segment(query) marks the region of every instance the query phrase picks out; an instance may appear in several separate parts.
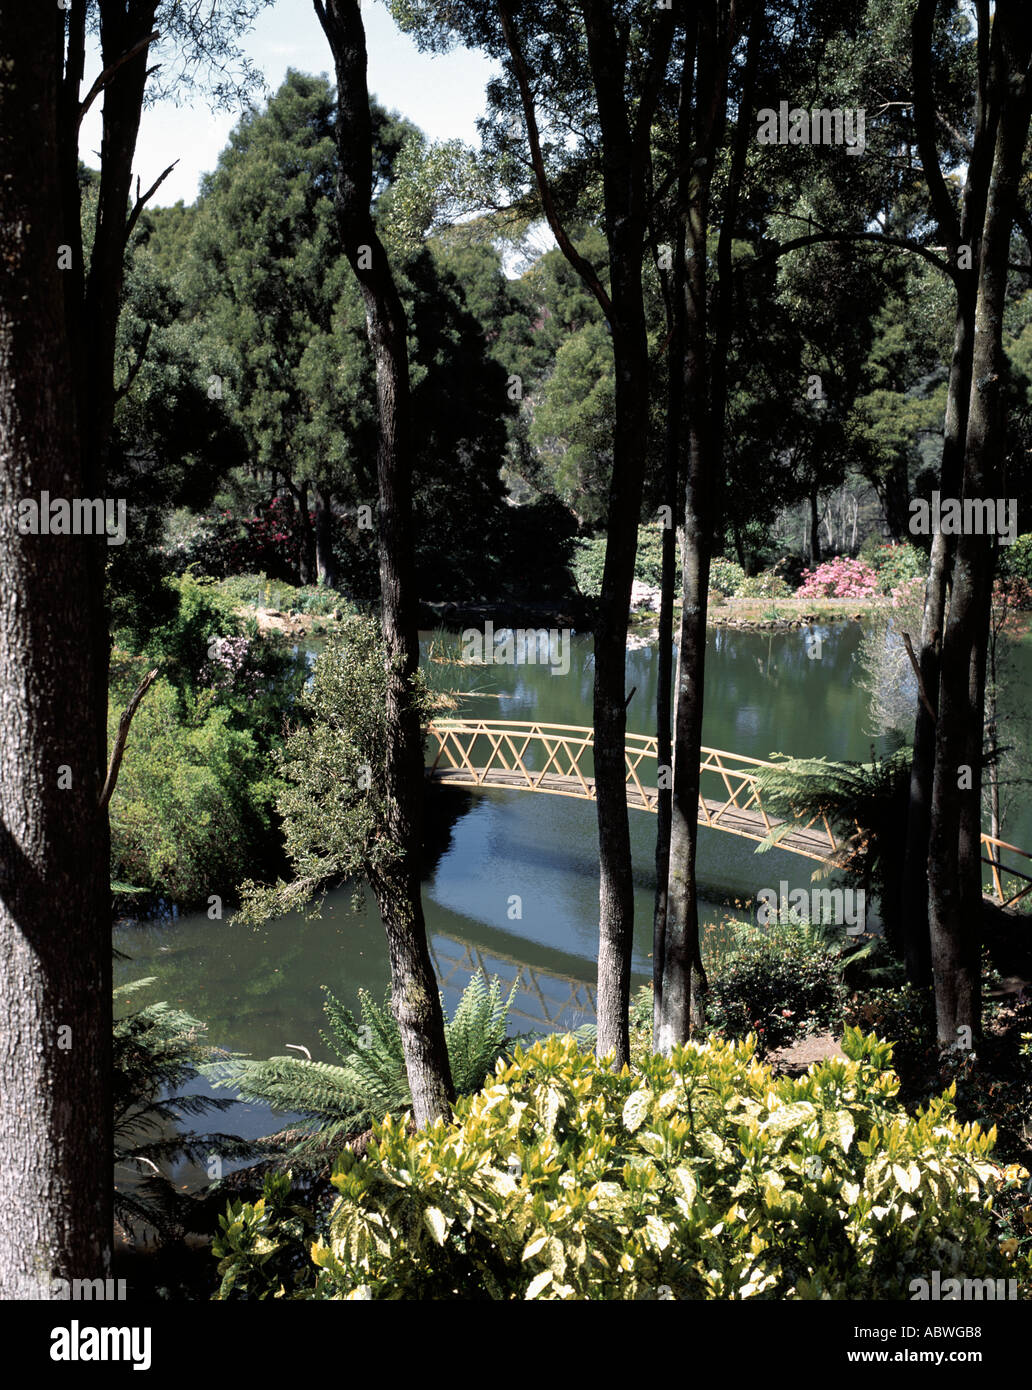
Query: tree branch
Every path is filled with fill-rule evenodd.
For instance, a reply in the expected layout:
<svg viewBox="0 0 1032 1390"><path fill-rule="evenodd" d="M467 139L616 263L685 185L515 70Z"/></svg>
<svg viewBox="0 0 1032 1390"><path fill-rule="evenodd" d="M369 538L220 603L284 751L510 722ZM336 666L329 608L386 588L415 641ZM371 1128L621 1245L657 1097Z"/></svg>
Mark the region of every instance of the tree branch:
<svg viewBox="0 0 1032 1390"><path fill-rule="evenodd" d="M140 180L137 176L137 199L131 214L126 225L125 234L125 241L127 245L144 206L180 161L178 159L167 167L146 192L141 197L140 190Z"/></svg>
<svg viewBox="0 0 1032 1390"><path fill-rule="evenodd" d="M534 103L528 71L513 23L511 11L507 0L497 0L497 8L504 37L507 45L524 113L532 164L546 220L563 254L596 298L607 320L612 321L614 315L611 301L594 268L575 248L566 231L555 205L544 164Z"/></svg>
<svg viewBox="0 0 1032 1390"><path fill-rule="evenodd" d="M81 125L82 120L96 98L120 68L161 37L160 31L156 30L141 39L114 62L102 71L95 81L78 109L77 128Z"/></svg>
<svg viewBox="0 0 1032 1390"><path fill-rule="evenodd" d="M912 640L909 634L905 632L902 635L902 639L916 677L920 699L933 722L937 721L936 712L928 696L918 661L914 651Z"/></svg>
<svg viewBox="0 0 1032 1390"><path fill-rule="evenodd" d="M102 810L107 806L116 784L132 719L143 697L159 673L159 668L154 668L147 675L138 687L120 718L118 730L112 752L105 782L99 798L98 809Z"/></svg>
<svg viewBox="0 0 1032 1390"><path fill-rule="evenodd" d="M920 256L938 269L956 284L959 272L953 265L941 259L927 248L909 239L882 233L868 232L818 232L804 237L794 238L771 251L763 253L736 268L736 275L776 260L789 251L827 242L857 242L864 241L903 249Z"/></svg>
<svg viewBox="0 0 1032 1390"><path fill-rule="evenodd" d="M143 340L136 360L129 372L123 385L115 391L114 400L116 404L128 394L144 362L153 327L153 323L147 323L144 329Z"/></svg>
<svg viewBox="0 0 1032 1390"><path fill-rule="evenodd" d="M954 252L960 241L960 220L941 170L934 134L935 109L931 70L932 33L938 0L919 0L912 22L912 74L914 89L914 119L918 152L932 204L941 234L950 250Z"/></svg>

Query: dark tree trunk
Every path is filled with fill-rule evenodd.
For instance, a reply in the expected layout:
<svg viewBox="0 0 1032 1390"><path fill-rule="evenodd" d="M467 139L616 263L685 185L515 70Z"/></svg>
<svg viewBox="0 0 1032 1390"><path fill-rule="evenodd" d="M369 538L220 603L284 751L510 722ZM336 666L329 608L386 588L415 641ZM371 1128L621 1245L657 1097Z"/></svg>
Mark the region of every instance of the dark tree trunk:
<svg viewBox="0 0 1032 1390"><path fill-rule="evenodd" d="M821 564L821 550L819 530L820 523L819 512L819 499L816 490L812 490L808 495L809 509L809 544L808 542L810 568L814 569Z"/></svg>
<svg viewBox="0 0 1032 1390"><path fill-rule="evenodd" d="M301 585L312 585L316 578L316 536L309 510L309 483L305 481L298 485L289 478L284 477L293 499L300 542L298 556L298 577Z"/></svg>
<svg viewBox="0 0 1032 1390"><path fill-rule="evenodd" d="M975 144L968 166L959 217L940 169L935 136L935 100L932 71L933 27L938 0L919 0L912 22L912 37L916 136L930 199L952 265L958 266L960 246L968 247L973 268L954 272L957 298L954 345L949 378L939 485L943 497L960 497L964 480L964 454L972 376L977 277L987 197L994 156L998 110L988 99L989 12L983 5L977 14L979 58L974 114ZM917 704L901 900L905 963L908 979L920 986L931 982L928 857L943 628L954 544L941 533L933 538L929 576L926 584L918 665L930 711L919 697Z"/></svg>
<svg viewBox="0 0 1032 1390"><path fill-rule="evenodd" d="M901 919L907 980L925 986L931 982L931 960L928 921L928 853L942 633L950 568L949 541L941 532L933 537L929 575L926 584L918 663L922 684L932 711L918 698L910 776L910 790L902 890ZM951 365L939 486L943 496L958 496L962 473L964 444L971 379L971 357L973 342L974 293L962 284L958 288L958 309L953 358Z"/></svg>
<svg viewBox="0 0 1032 1390"><path fill-rule="evenodd" d="M956 1044L958 1028L970 1027L974 1038L979 1036L981 1019L980 961L982 906L981 881L981 795L986 655L994 558L992 536L963 534L958 538L951 602L943 639L929 846L929 913L938 1038L941 1045ZM964 496L995 497L1005 428L1002 393L1007 367L1002 337L1011 235L1032 103L1027 67L1032 46L1032 19L1022 4L1000 2L994 19L990 85L1000 112L979 262L971 388L964 457Z"/></svg>
<svg viewBox="0 0 1032 1390"><path fill-rule="evenodd" d="M372 182L372 138L365 39L358 0L315 0L315 9L333 52L338 88L338 220L344 250L360 284L366 310L369 339L376 365L379 418L377 467L379 491L379 551L383 634L387 652L387 793L391 803L389 834L401 853L393 870L372 880L389 943L393 1007L400 1029L416 1123L420 1128L449 1113L453 1092L439 995L428 946L421 899L420 872L423 788L423 739L411 688L419 657L412 556L410 405L406 318L386 253L377 235L370 210Z"/></svg>
<svg viewBox="0 0 1032 1390"><path fill-rule="evenodd" d="M592 0L583 7L589 59L602 133L604 217L610 262L615 383L615 417L606 550L598 618L595 631L594 754L599 841L600 897L597 1011L598 1021L597 1052L600 1057L612 1053L617 1068L630 1060L628 1018L634 925L634 894L626 790L626 637L641 508L648 428L649 364L642 280L649 136L647 116L632 123L626 100L625 50L618 37L610 7ZM673 15L658 27L651 62L652 82L643 109L652 101L672 43Z"/></svg>
<svg viewBox="0 0 1032 1390"><path fill-rule="evenodd" d="M316 508L315 523L315 553L318 584L336 588L337 578L332 537L332 498L326 490L316 486L315 493Z"/></svg>
<svg viewBox="0 0 1032 1390"><path fill-rule="evenodd" d="M98 813L107 696L87 637L97 629L96 602L85 538L18 534L18 503L46 491L66 500L86 494L65 300L57 246L77 243L65 231L69 210L62 198L58 141L60 11L15 0L0 0L0 169L0 509L0 926L4 1028L0 1045L0 1298L49 1298L50 1278L103 1278L109 1266L111 1235L111 946L105 818Z"/></svg>
<svg viewBox="0 0 1032 1390"><path fill-rule="evenodd" d="M564 255L602 307L612 331L616 385L612 475L607 523L607 544L598 619L595 626L594 752L600 859L600 912L598 972L598 1056L613 1053L617 1067L629 1059L628 1017L634 901L626 795L625 729L626 725L625 676L626 635L643 485L649 393L648 358L641 273L646 224L647 184L651 123L669 56L675 21L673 9L657 15L643 89L633 121L626 98L626 35L617 33L613 8L602 0L580 0L602 140L604 218L609 255L612 298L594 270L574 247L559 216L542 155L531 76L524 60L511 3L495 0L524 112L532 165L546 219Z"/></svg>
<svg viewBox="0 0 1032 1390"><path fill-rule="evenodd" d="M730 56L737 37L722 6L712 1L699 6L685 46L678 145L682 175L678 186L679 217L687 230L682 404L686 418L687 469L682 594L674 724L674 758L672 815L660 1023L655 1040L657 1050L667 1053L705 1024L704 999L707 982L700 950L696 867L710 562L715 525L722 501L723 439L727 384L726 366L733 316L732 242L750 134L748 121L740 120L732 148L729 193L716 249L717 295L713 349L709 344L708 263L710 189L717 153L724 136ZM746 62L744 109L751 101L761 30L753 19ZM756 8L746 6L740 17L744 20Z"/></svg>

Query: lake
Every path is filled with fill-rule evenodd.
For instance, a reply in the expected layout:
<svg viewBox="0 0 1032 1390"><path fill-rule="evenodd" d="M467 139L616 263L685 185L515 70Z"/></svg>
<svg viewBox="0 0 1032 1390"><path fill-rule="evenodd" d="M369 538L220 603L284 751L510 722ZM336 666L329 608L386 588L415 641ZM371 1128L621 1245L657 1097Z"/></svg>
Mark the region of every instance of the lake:
<svg viewBox="0 0 1032 1390"><path fill-rule="evenodd" d="M446 1007L450 1012L472 973L482 969L510 984L523 972L510 1029L522 1032L573 1028L594 1017L598 896L596 815L593 803L511 790L470 790L432 785L428 790L423 906ZM194 914L169 921L118 925L114 945L132 959L115 963L116 982L154 975L156 983L132 997L136 1006L163 999L205 1021L212 1044L254 1056L285 1055L288 1044L305 1046L315 1060L335 1060L321 1040L323 984L353 1008L361 988L382 999L389 980L386 945L371 894L363 909L354 911L349 888L328 895L321 918L285 917L257 930ZM857 682L855 659L861 628L853 623L783 632L712 629L708 638L704 744L764 760L772 753L866 760L885 744L868 733L867 697ZM461 653L460 638L423 634L424 661L434 686L462 691L449 715L591 725L593 656L591 635L572 638L568 673L552 675L549 667L533 664L468 667L446 662ZM699 834L700 919L714 931L735 899L749 903L761 887L809 887L814 863L775 849L759 856L753 842L705 827ZM648 813L629 812L636 887L634 987L650 979L656 819ZM628 731L654 735L658 650L648 647L627 651ZM280 1127L283 1120L262 1106L237 1104L211 1124L252 1138ZM1006 824L1003 838L1032 847L1032 814L1025 807ZM1032 655L1025 646L1016 649L1024 683L1032 679ZM809 659L807 640L819 634L821 659ZM521 917L512 918L514 896L520 900Z"/></svg>

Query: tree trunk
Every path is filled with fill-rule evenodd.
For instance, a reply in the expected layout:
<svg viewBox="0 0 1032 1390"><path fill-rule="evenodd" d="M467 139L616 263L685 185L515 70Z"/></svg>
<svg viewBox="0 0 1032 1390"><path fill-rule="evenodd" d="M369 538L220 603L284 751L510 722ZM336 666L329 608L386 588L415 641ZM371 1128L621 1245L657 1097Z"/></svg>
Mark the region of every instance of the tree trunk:
<svg viewBox="0 0 1032 1390"><path fill-rule="evenodd" d="M646 196L645 167L649 154L648 129L639 122L632 128L625 95L625 60L609 7L593 1L583 5L588 52L602 133L604 220L609 253L615 380L613 459L607 523L607 543L595 640L594 723L594 763L599 841L600 901L597 1006L597 1056L613 1055L616 1068L629 1062L629 1004L634 925L634 895L626 789L626 635L636 553L648 433L649 363L642 279ZM651 60L654 73L663 71L673 32L673 15L662 23Z"/></svg>
<svg viewBox="0 0 1032 1390"><path fill-rule="evenodd" d="M411 509L411 419L406 318L386 253L377 235L370 210L372 142L365 39L358 0L315 0L315 9L333 53L338 85L338 158L337 213L343 248L359 282L365 304L369 339L376 365L379 423L377 464L379 492L378 529L383 634L387 652L387 794L390 804L388 831L401 856L391 871L372 880L389 942L393 1008L399 1025L416 1122L419 1128L448 1115L454 1097L439 994L428 947L421 899L420 870L423 788L423 738L411 688L419 657L414 584Z"/></svg>
<svg viewBox="0 0 1032 1390"><path fill-rule="evenodd" d="M907 979L921 986L931 982L928 858L943 628L954 546L942 533L934 536L922 620L919 663L921 678L932 712L917 700L901 905ZM974 113L975 145L968 167L959 218L940 170L935 139L935 101L932 72L933 30L937 0L919 0L912 23L916 134L930 198L950 259L957 265L961 246L967 247L973 268L979 261L989 183L992 172L998 113L987 92L989 43L988 10L978 10L978 63ZM960 497L964 479L964 452L971 389L977 283L975 268L955 274L957 299L954 345L949 378L939 485L943 497Z"/></svg>
<svg viewBox="0 0 1032 1390"><path fill-rule="evenodd" d="M705 1024L704 995L707 984L699 940L696 866L710 559L718 515L723 471L723 436L727 386L726 368L733 318L732 241L751 130L746 119L739 122L730 161L729 190L716 250L717 281L716 328L712 352L708 340L708 254L710 186L725 123L729 64L737 33L722 6L712 1L701 6L685 43L678 139L680 165L686 172L678 181L678 212L687 232L682 405L686 414L687 470L681 615L676 690L672 816L661 1019L655 1046L665 1054ZM744 7L751 19L742 105L747 110L752 97L761 33L754 7ZM693 129L689 127L687 96L694 84Z"/></svg>
<svg viewBox="0 0 1032 1390"><path fill-rule="evenodd" d="M662 532L661 565L661 597L658 628L657 746L657 825L655 859L656 882L653 927L653 1034L657 1039L662 1028L666 921L672 814L672 733L673 611L676 580L677 540L676 520L681 506L681 441L685 242L684 225L679 222L674 253L674 271L671 284L666 445L663 499L670 510L670 526ZM666 769L666 777L660 777L659 769Z"/></svg>
<svg viewBox="0 0 1032 1390"><path fill-rule="evenodd" d="M931 799L934 768L936 718L918 698L911 769L901 913L906 974L910 982L921 987L931 982L931 961L928 922L928 847L931 817ZM973 342L974 292L961 284L958 290L958 310L949 383L939 487L943 496L958 496L962 475L964 442L971 382L971 357ZM922 683L934 712L938 706L940 655L950 566L949 541L941 532L933 537L929 575L926 583L918 662Z"/></svg>
<svg viewBox="0 0 1032 1390"><path fill-rule="evenodd" d="M316 508L315 527L315 553L317 573L317 581L319 585L335 588L337 583L336 567L332 541L332 499L326 490L316 486L315 493Z"/></svg>
<svg viewBox="0 0 1032 1390"><path fill-rule="evenodd" d="M111 961L106 818L98 812L107 696L88 637L98 627L87 542L81 537L18 534L19 503L46 492L64 500L85 495L76 398L58 246L67 242L59 168L54 13L18 0L0 0L0 169L0 541L0 796L0 950L4 1027L0 1049L0 1298L50 1298L50 1278L104 1278L109 1267L111 1236Z"/></svg>
<svg viewBox="0 0 1032 1390"><path fill-rule="evenodd" d="M813 490L809 494L808 500L809 506L809 560L811 569L816 569L821 562L821 550L819 530L820 523L817 491Z"/></svg>
<svg viewBox="0 0 1032 1390"><path fill-rule="evenodd" d="M963 534L958 538L951 603L943 640L928 862L931 946L939 1045L954 1045L959 1028L971 1027L972 1037L979 1036L981 1017L981 787L986 659L994 557L992 536ZM979 262L971 388L964 457L964 496L974 498L995 496L1005 428L1001 391L1008 364L1001 340L1011 235L1031 107L1027 69L1032 43L1032 24L1023 5L1000 1L994 23L991 84L1000 112Z"/></svg>
<svg viewBox="0 0 1032 1390"><path fill-rule="evenodd" d="M299 486L289 483L296 505L300 537L299 566L299 579L301 585L312 585L316 578L316 537L309 509L309 482L302 482Z"/></svg>

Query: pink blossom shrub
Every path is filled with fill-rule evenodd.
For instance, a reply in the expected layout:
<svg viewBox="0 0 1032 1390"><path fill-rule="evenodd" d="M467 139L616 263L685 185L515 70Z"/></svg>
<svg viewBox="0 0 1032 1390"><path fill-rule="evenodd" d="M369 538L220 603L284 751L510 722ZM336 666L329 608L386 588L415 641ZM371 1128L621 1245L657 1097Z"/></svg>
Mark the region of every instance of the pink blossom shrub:
<svg viewBox="0 0 1032 1390"><path fill-rule="evenodd" d="M877 572L862 560L838 556L831 560L823 562L813 571L803 570L803 583L796 593L796 597L811 598L833 597L846 598L868 598L878 594Z"/></svg>

